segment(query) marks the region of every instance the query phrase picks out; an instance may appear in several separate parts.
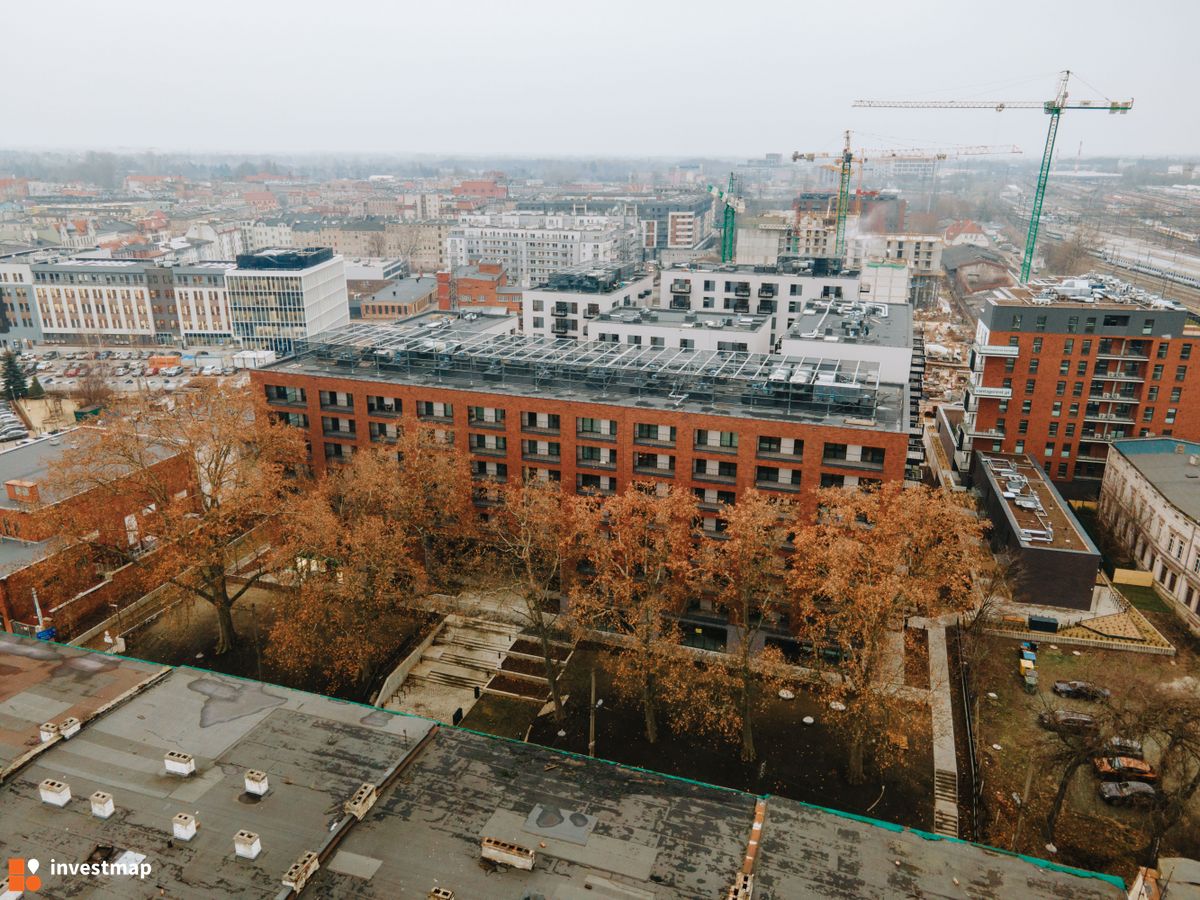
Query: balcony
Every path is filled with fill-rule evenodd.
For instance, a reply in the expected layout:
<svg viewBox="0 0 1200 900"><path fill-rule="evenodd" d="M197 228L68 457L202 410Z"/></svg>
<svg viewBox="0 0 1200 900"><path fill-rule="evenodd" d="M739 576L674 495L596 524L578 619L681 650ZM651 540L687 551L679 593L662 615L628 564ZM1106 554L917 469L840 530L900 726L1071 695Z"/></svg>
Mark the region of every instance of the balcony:
<svg viewBox="0 0 1200 900"><path fill-rule="evenodd" d="M777 292L776 288L773 286L764 285L759 288L757 295L760 299L770 299L776 296Z"/></svg>
<svg viewBox="0 0 1200 900"><path fill-rule="evenodd" d="M492 473L484 472L473 472L472 477L474 481L497 483L502 484L507 482L507 474Z"/></svg>
<svg viewBox="0 0 1200 900"><path fill-rule="evenodd" d="M570 332L570 324L568 320L562 319L556 319L551 328L552 333L558 335L564 335Z"/></svg>
<svg viewBox="0 0 1200 900"><path fill-rule="evenodd" d="M556 425L539 426L535 424L522 423L521 430L523 433L556 436L560 434L560 427Z"/></svg>
<svg viewBox="0 0 1200 900"><path fill-rule="evenodd" d="M480 444L471 446L470 450L472 454L504 458L507 456L507 447L497 447Z"/></svg>
<svg viewBox="0 0 1200 900"><path fill-rule="evenodd" d="M759 489L766 490L781 491L794 493L802 491L802 487L800 481L790 482L768 479L763 479L755 481L755 487Z"/></svg>
<svg viewBox="0 0 1200 900"><path fill-rule="evenodd" d="M639 466L635 465L633 469L634 474L668 478L675 478L675 470L670 468L666 468L655 466Z"/></svg>
<svg viewBox="0 0 1200 900"><path fill-rule="evenodd" d="M1128 352L1107 352L1101 351L1096 354L1096 359L1113 360L1132 360L1145 362L1149 362L1149 356L1144 354L1127 351Z"/></svg>
<svg viewBox="0 0 1200 900"><path fill-rule="evenodd" d="M692 480L697 481L732 485L736 483L736 474L731 474L725 475L718 472L709 472L705 470L698 470L692 472Z"/></svg>
<svg viewBox="0 0 1200 900"><path fill-rule="evenodd" d="M975 354L979 356L990 357L1015 358L1020 355L1020 348L1016 346L1003 345L975 344L971 348Z"/></svg>
<svg viewBox="0 0 1200 900"><path fill-rule="evenodd" d="M735 286L734 293L735 297L742 298L749 298L751 294L751 290L749 284L742 283Z"/></svg>
<svg viewBox="0 0 1200 900"><path fill-rule="evenodd" d="M968 427L964 429L967 437L974 439L978 438L987 439L1001 439L1005 436L1003 431L993 428L982 428Z"/></svg>
<svg viewBox="0 0 1200 900"><path fill-rule="evenodd" d="M484 429L501 431L505 430L506 424L504 420L492 421L488 421L480 419L469 419L468 426L472 428Z"/></svg>
<svg viewBox="0 0 1200 900"><path fill-rule="evenodd" d="M593 431L576 431L577 440L590 441L615 442L616 438L615 434L604 433Z"/></svg>
<svg viewBox="0 0 1200 900"><path fill-rule="evenodd" d="M376 443L393 444L397 442L400 437L397 435L389 434L385 432L380 432L370 435L370 441Z"/></svg>
<svg viewBox="0 0 1200 900"><path fill-rule="evenodd" d="M691 293L692 287L691 282L686 280L676 280L672 282L670 289L672 293L677 294L686 295Z"/></svg>
<svg viewBox="0 0 1200 900"><path fill-rule="evenodd" d="M1133 418L1121 416L1114 413L1097 413L1085 413L1083 417L1084 421L1093 421L1124 425L1132 425L1137 424Z"/></svg>
<svg viewBox="0 0 1200 900"><path fill-rule="evenodd" d="M725 446L725 445L701 443L698 442L693 444L693 451L701 453L712 453L736 456L740 449L736 446Z"/></svg>
<svg viewBox="0 0 1200 900"><path fill-rule="evenodd" d="M354 409L353 404L342 404L330 402L319 402L319 408L323 411L353 413Z"/></svg>
<svg viewBox="0 0 1200 900"><path fill-rule="evenodd" d="M277 397L267 396L267 403L271 406L298 409L307 409L307 399L299 398L290 399L285 397Z"/></svg>
<svg viewBox="0 0 1200 900"><path fill-rule="evenodd" d="M329 438L353 441L357 439L357 435L355 431L350 431L334 430L322 430L323 437Z"/></svg>
<svg viewBox="0 0 1200 900"><path fill-rule="evenodd" d="M995 399L1011 399L1013 390L1009 387L976 385L968 384L967 391L980 398Z"/></svg>
<svg viewBox="0 0 1200 900"><path fill-rule="evenodd" d="M1144 383L1146 379L1144 375L1133 375L1118 372L1104 373L1097 371L1092 374L1093 380L1112 381L1135 383Z"/></svg>
<svg viewBox="0 0 1200 900"><path fill-rule="evenodd" d="M664 440L649 437L635 436L633 443L637 445L649 446L653 447L669 449L675 449L676 441L672 439Z"/></svg>
<svg viewBox="0 0 1200 900"><path fill-rule="evenodd" d="M577 459L576 464L577 468L583 468L610 471L616 470L616 465L615 461L607 461L596 459Z"/></svg>
<svg viewBox="0 0 1200 900"><path fill-rule="evenodd" d="M561 455L549 454L545 454L534 452L522 452L522 460L531 462L535 462L554 465L561 465Z"/></svg>
<svg viewBox="0 0 1200 900"><path fill-rule="evenodd" d="M394 418L402 416L402 412L399 406L368 406L367 411L369 416L379 418Z"/></svg>

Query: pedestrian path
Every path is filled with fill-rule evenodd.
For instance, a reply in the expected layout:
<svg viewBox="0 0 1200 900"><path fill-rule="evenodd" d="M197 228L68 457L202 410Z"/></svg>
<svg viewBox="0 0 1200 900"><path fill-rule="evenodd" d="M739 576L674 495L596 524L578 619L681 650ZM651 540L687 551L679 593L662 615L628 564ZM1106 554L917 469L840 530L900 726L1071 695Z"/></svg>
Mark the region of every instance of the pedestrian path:
<svg viewBox="0 0 1200 900"><path fill-rule="evenodd" d="M958 792L958 774L953 712L945 627L943 623L934 620L924 623L927 629L931 688L929 698L932 720L935 807L934 812L934 834L959 837Z"/></svg>

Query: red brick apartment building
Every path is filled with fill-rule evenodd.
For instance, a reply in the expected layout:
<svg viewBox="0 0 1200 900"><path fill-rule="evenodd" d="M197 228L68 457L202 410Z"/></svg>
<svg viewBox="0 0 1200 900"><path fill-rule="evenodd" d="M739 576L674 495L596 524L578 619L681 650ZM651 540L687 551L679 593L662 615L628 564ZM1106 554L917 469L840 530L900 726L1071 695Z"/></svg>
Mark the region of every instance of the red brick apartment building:
<svg viewBox="0 0 1200 900"><path fill-rule="evenodd" d="M997 291L984 306L969 359L971 373L964 399L964 413L954 435L955 449L1032 455L1056 482L1076 482L1072 494L1095 493L1103 474L1110 441L1131 437L1172 436L1195 441L1200 435L1200 328L1190 325L1185 308L1128 288L1074 279Z"/></svg>
<svg viewBox="0 0 1200 900"><path fill-rule="evenodd" d="M451 271L443 271L436 273L438 309L453 311L484 307L502 307L518 315L521 311L521 288L509 285L507 274L502 264L479 262L469 265L457 266Z"/></svg>
<svg viewBox="0 0 1200 900"><path fill-rule="evenodd" d="M250 374L255 391L262 391L276 416L308 431L314 468L320 473L371 446L387 446L406 425L422 422L448 432L470 458L481 506L489 504L489 486L525 476L550 479L580 493L614 494L638 479L687 487L712 514L751 486L807 501L816 487L904 479L909 436L907 385L879 383L877 364L725 351L692 351L509 335L471 335L466 325L433 334L401 326L353 328L316 338L302 353ZM705 525L720 528L714 514Z"/></svg>
<svg viewBox="0 0 1200 900"><path fill-rule="evenodd" d="M36 586L43 613L71 602L70 617L76 620L108 602L104 594L84 594L104 580L104 576L85 554L56 540L54 519L62 504L104 504L108 515L106 527L116 534L128 534L131 541L137 540L138 528L130 519L150 502L138 492L131 490L116 502L109 491L98 499L92 491L65 496L55 496L49 483L52 468L68 445L93 433L95 428L76 428L57 436L45 438L0 453L0 479L5 483L0 499L0 621L6 631L14 631L14 622L30 626L37 622L32 590ZM180 456L169 456L157 463L162 477L180 491L188 490L192 472ZM78 564L73 568L62 566L58 553L76 554Z"/></svg>

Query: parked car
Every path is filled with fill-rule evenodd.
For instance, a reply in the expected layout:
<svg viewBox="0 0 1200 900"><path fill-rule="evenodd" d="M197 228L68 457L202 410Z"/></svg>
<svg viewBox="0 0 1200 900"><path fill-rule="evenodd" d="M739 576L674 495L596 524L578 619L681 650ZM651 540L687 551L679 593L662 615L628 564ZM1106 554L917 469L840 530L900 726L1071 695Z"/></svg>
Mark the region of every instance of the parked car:
<svg viewBox="0 0 1200 900"><path fill-rule="evenodd" d="M1093 701L1107 699L1110 695L1110 691L1087 682L1079 681L1056 681L1052 688L1054 693L1060 696Z"/></svg>
<svg viewBox="0 0 1200 900"><path fill-rule="evenodd" d="M1141 781L1120 781L1118 782L1102 782L1099 787L1099 796L1105 802L1111 805L1151 805L1158 799L1158 793L1154 787Z"/></svg>
<svg viewBox="0 0 1200 900"><path fill-rule="evenodd" d="M200 374L203 376L211 376L215 374L215 367L211 366L206 366L202 368Z"/></svg>
<svg viewBox="0 0 1200 900"><path fill-rule="evenodd" d="M1151 765L1143 760L1130 757L1098 757L1093 760L1093 766L1098 776L1106 780L1120 780L1152 782L1158 780L1158 774Z"/></svg>
<svg viewBox="0 0 1200 900"><path fill-rule="evenodd" d="M159 368L152 366L146 367L145 374L146 376L151 377L157 376L159 372Z"/></svg>
<svg viewBox="0 0 1200 900"><path fill-rule="evenodd" d="M1080 734L1093 733L1099 728L1093 716L1068 710L1058 709L1041 712L1037 720L1045 729Z"/></svg>
<svg viewBox="0 0 1200 900"><path fill-rule="evenodd" d="M79 373L78 367L72 366L66 369L63 374L67 377L76 377Z"/></svg>
<svg viewBox="0 0 1200 900"><path fill-rule="evenodd" d="M1114 755L1141 760L1144 756L1143 746L1141 742L1137 740L1118 736L1114 736L1107 742L1106 746Z"/></svg>

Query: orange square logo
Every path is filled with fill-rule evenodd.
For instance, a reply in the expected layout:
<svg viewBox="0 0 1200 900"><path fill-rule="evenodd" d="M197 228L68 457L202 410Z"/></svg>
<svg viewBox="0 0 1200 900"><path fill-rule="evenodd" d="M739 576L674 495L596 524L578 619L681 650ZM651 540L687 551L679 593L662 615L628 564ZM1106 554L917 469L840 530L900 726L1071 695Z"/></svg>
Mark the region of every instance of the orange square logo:
<svg viewBox="0 0 1200 900"><path fill-rule="evenodd" d="M8 886L10 891L31 893L39 890L42 885L41 878L36 873L39 867L38 859L9 858L7 864Z"/></svg>

